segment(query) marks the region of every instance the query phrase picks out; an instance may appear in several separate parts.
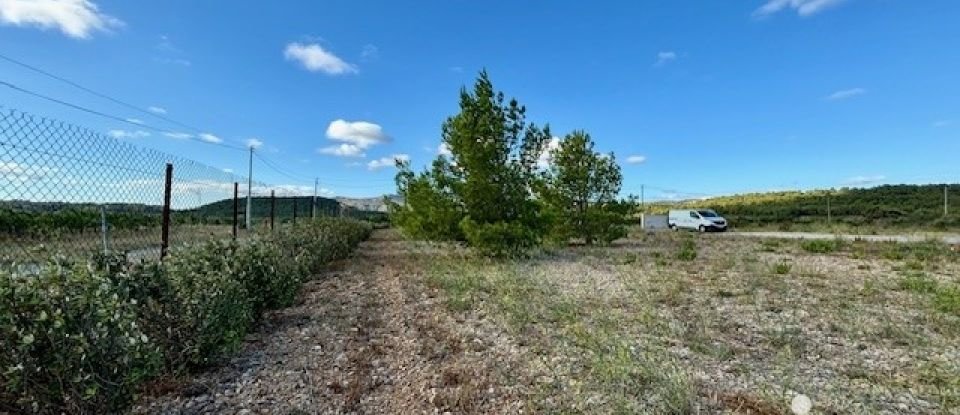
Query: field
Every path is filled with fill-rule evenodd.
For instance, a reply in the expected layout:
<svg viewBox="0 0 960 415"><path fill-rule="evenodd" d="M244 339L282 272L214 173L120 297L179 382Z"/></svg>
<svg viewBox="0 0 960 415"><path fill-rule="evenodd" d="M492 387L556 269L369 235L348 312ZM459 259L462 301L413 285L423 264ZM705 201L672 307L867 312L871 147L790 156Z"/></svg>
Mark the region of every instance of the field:
<svg viewBox="0 0 960 415"><path fill-rule="evenodd" d="M92 230L82 234L66 232L56 237L47 236L32 238L18 238L13 236L0 234L0 264L7 262L43 262L55 256L65 256L75 258L88 258L103 252L102 234L97 230ZM129 252L133 254L130 258L135 259L159 255L161 227L145 227L141 229L121 229L109 232L107 241L110 252ZM224 240L232 237L232 227L228 225L195 225L183 224L172 226L170 232L170 246L213 240ZM242 238L248 233L244 230L240 230Z"/></svg>
<svg viewBox="0 0 960 415"><path fill-rule="evenodd" d="M960 259L947 245L740 239L725 235L638 233L607 248L573 247L541 252L526 260L497 261L480 258L459 246L408 241L385 229L362 246L359 252L305 287L296 306L266 315L263 329L248 339L243 353L226 366L174 387L158 388L134 410L141 413L176 411L234 413L244 410L280 413L345 412L374 413L647 413L789 413L790 400L798 393L811 397L815 413L957 413L960 409Z"/></svg>

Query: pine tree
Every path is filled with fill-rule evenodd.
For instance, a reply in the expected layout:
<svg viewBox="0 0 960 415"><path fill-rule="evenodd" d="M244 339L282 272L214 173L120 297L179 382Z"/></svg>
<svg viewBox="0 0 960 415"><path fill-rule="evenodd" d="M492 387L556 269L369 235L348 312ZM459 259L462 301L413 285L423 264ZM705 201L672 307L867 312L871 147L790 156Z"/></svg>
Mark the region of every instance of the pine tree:
<svg viewBox="0 0 960 415"><path fill-rule="evenodd" d="M572 238L581 238L588 244L593 244L597 240L608 243L625 235L624 218L629 208L629 203L620 203L617 198L621 188L622 174L613 154L600 154L594 151L594 144L589 135L582 131L574 131L562 140L558 149L553 152L551 164L539 193L545 205L552 213L552 237L564 242Z"/></svg>

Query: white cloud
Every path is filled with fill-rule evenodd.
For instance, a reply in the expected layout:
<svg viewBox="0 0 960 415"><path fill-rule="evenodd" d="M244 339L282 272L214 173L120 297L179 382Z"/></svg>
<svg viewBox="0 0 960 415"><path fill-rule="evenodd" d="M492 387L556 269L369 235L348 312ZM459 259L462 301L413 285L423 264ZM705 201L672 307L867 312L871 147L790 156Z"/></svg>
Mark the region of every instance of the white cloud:
<svg viewBox="0 0 960 415"><path fill-rule="evenodd" d="M365 60L374 60L379 58L379 50L377 46L370 44L368 44L363 47L361 54L361 58Z"/></svg>
<svg viewBox="0 0 960 415"><path fill-rule="evenodd" d="M97 5L89 0L0 0L0 24L24 27L29 26L38 27L45 30L53 28L58 29L64 34L70 37L81 39L88 39L93 32L100 31L107 32L112 28L121 27L124 23L120 20L100 12Z"/></svg>
<svg viewBox="0 0 960 415"><path fill-rule="evenodd" d="M449 147L446 143L440 143L437 148L436 151L437 155L447 157L452 157L453 155Z"/></svg>
<svg viewBox="0 0 960 415"><path fill-rule="evenodd" d="M850 88L852 89L839 90L829 95L824 99L832 101L842 100L851 98L865 94L867 91L862 88Z"/></svg>
<svg viewBox="0 0 960 415"><path fill-rule="evenodd" d="M194 137L192 134L179 132L166 132L168 133L163 133L164 136L175 139L190 139Z"/></svg>
<svg viewBox="0 0 960 415"><path fill-rule="evenodd" d="M367 166L369 170L378 170L390 167L394 167L398 161L409 161L410 159L409 155L405 154L395 154L388 157L383 157L379 159L368 162Z"/></svg>
<svg viewBox="0 0 960 415"><path fill-rule="evenodd" d="M130 123L138 124L142 125L144 123L142 120L134 118L126 118L125 120ZM1 1L3 0L0 0Z"/></svg>
<svg viewBox="0 0 960 415"><path fill-rule="evenodd" d="M873 175L871 176L857 176L849 178L843 182L844 184L852 186L866 186L879 183L885 180L887 176L881 175Z"/></svg>
<svg viewBox="0 0 960 415"><path fill-rule="evenodd" d="M753 12L753 16L759 18L767 17L781 11L791 9L796 10L797 14L803 17L811 16L829 8L837 5L847 0L770 0L762 6Z"/></svg>
<svg viewBox="0 0 960 415"><path fill-rule="evenodd" d="M232 174L234 173L234 170L229 168L225 168L221 170L225 173Z"/></svg>
<svg viewBox="0 0 960 415"><path fill-rule="evenodd" d="M657 59L654 66L661 66L666 64L677 59L677 54L672 51L662 51L657 54Z"/></svg>
<svg viewBox="0 0 960 415"><path fill-rule="evenodd" d="M247 147L257 148L261 147L264 143L260 140L256 138L250 138L244 141L244 142Z"/></svg>
<svg viewBox="0 0 960 415"><path fill-rule="evenodd" d="M647 161L647 157L642 155L632 155L627 157L626 161L630 164L641 164Z"/></svg>
<svg viewBox="0 0 960 415"><path fill-rule="evenodd" d="M540 155L538 159L537 166L544 169L548 168L552 162L552 156L553 152L557 150L560 146L561 141L559 137L554 136L548 141L546 146Z"/></svg>
<svg viewBox="0 0 960 415"><path fill-rule="evenodd" d="M938 128L945 127L950 125L954 122L951 120L939 120L932 123L932 127Z"/></svg>
<svg viewBox="0 0 960 415"><path fill-rule="evenodd" d="M150 136L151 134L148 132L140 130L132 131L116 129L108 131L108 136L119 139L126 139L145 138Z"/></svg>
<svg viewBox="0 0 960 415"><path fill-rule="evenodd" d="M342 157L365 157L365 153L361 147L354 144L344 143L343 144L335 145L321 148L316 151L321 154L332 155Z"/></svg>
<svg viewBox="0 0 960 415"><path fill-rule="evenodd" d="M212 143L222 143L223 141L222 139L215 135L208 133L202 133L198 135L199 139L205 142Z"/></svg>
<svg viewBox="0 0 960 415"><path fill-rule="evenodd" d="M147 110L155 114L159 114L162 115L167 114L167 110L165 108L156 106L150 106Z"/></svg>
<svg viewBox="0 0 960 415"><path fill-rule="evenodd" d="M321 71L331 75L338 75L352 73L356 73L357 70L355 66L344 61L332 53L324 49L318 44L311 44L291 43L286 46L284 53L286 59L298 62L307 70L313 72Z"/></svg>
<svg viewBox="0 0 960 415"><path fill-rule="evenodd" d="M0 177L12 181L21 182L39 179L57 172L59 169L41 166L33 166L11 162L6 162L0 161Z"/></svg>
<svg viewBox="0 0 960 415"><path fill-rule="evenodd" d="M383 131L382 127L376 124L364 121L356 121L352 122L341 119L338 119L331 122L328 127L326 133L326 137L331 140L341 142L341 144L326 147L318 149L318 153L346 157L361 157L366 156L363 151L377 144L386 142L390 139Z"/></svg>

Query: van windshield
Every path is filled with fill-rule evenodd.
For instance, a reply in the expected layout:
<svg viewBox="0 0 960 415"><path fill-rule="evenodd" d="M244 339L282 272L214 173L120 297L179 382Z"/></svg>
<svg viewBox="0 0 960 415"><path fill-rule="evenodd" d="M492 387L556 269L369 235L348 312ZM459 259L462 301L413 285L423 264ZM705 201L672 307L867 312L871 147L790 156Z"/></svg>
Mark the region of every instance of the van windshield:
<svg viewBox="0 0 960 415"><path fill-rule="evenodd" d="M710 210L699 210L698 213L703 217L718 217L718 216L714 211Z"/></svg>

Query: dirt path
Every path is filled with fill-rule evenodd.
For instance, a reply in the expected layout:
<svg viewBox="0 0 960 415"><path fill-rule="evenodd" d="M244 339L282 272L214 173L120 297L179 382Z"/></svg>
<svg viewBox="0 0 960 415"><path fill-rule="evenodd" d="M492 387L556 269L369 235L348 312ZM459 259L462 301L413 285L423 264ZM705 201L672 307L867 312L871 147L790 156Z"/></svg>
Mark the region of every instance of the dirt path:
<svg viewBox="0 0 960 415"><path fill-rule="evenodd" d="M228 364L212 372L205 373L171 393L139 403L133 413L194 414L280 413L285 414L343 413L518 413L524 400L509 372L515 365L508 350L481 318L469 324L453 320L444 310L436 297L420 283L422 271L431 254L382 230L358 249L357 254L304 286L298 305L266 315L260 329L248 338L243 350Z"/></svg>
<svg viewBox="0 0 960 415"><path fill-rule="evenodd" d="M911 243L923 242L932 239L942 241L949 244L960 244L960 235L944 235L940 234L922 235L860 235L844 234L840 235L827 233L795 232L731 232L733 231L720 234L718 235L731 236L741 236L765 238L798 239L819 239L832 240L838 238L850 241L861 240L872 242L888 242Z"/></svg>

